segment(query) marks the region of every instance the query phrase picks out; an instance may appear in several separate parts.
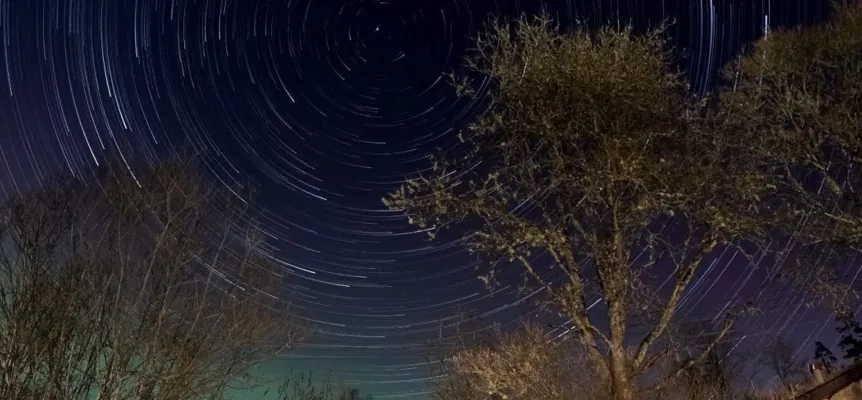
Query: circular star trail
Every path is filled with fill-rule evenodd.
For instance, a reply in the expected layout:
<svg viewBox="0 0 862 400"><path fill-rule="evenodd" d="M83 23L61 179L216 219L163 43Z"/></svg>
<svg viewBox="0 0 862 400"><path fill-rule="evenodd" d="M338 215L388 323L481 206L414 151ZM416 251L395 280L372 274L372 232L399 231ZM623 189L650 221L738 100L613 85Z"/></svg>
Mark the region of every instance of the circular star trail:
<svg viewBox="0 0 862 400"><path fill-rule="evenodd" d="M29 190L57 172L84 176L111 152L132 166L153 164L166 155L190 148L200 152L213 177L226 185L250 185L258 189L262 220L275 256L291 277L282 295L319 328L317 338L291 354L285 363L335 371L339 379L381 398L422 398L428 376L424 355L427 341L455 334L459 312L474 311L473 328L513 323L534 311L527 301L517 300L518 271L492 296L475 278L475 261L458 245L465 232L453 232L433 242L409 226L403 215L383 208L381 197L427 167L426 154L458 145L457 132L483 109L481 102L457 98L443 75L457 68L471 47L471 39L492 16L509 17L546 10L566 27L574 20L645 28L676 19L670 31L695 92L704 93L716 83L719 67L734 57L745 43L763 36L769 27L809 22L822 17L828 9L826 1L611 1L337 0L0 0L0 190L7 195ZM741 255L718 254L683 300L683 315L706 320L730 302L742 299L745 285L758 285L764 277L734 275ZM791 308L780 329L822 329L822 322ZM802 301L785 294L767 299L773 307ZM493 83L480 81L480 91Z"/></svg>

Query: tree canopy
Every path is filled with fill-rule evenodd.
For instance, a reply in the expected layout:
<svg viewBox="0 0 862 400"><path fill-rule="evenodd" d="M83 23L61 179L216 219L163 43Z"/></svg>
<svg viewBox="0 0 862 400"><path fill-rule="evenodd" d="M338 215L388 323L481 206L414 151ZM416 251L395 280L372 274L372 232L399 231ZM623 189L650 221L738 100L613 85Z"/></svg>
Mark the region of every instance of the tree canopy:
<svg viewBox="0 0 862 400"><path fill-rule="evenodd" d="M667 333L680 300L705 258L715 249L730 247L750 256L752 250L775 251L766 244L780 239L793 243L796 249L847 253L860 243L859 164L862 147L859 77L862 53L862 7L857 3L837 6L834 20L807 30L778 31L727 68L728 84L703 99L691 94L684 75L675 70L662 28L643 33L608 28L563 32L546 17L519 20L514 28L499 22L477 39L477 50L465 66L491 80L487 111L458 136L465 145L453 152L433 155L431 172L410 180L383 200L390 208L405 212L412 222L434 234L452 224L470 228L465 240L470 250L488 258L487 283L503 269L518 265L572 324L598 373L618 400L635 398L635 380L665 354L660 338ZM658 387L702 361L733 324L730 314L704 351L654 383ZM633 310L646 302L657 303L645 335L633 339L628 329ZM669 265L675 282L670 291L659 293L644 283L644 273ZM587 296L595 290L606 305L606 320L597 322L587 311ZM464 77L457 88L464 96L479 96ZM842 299L840 289L829 296ZM795 278L812 268L804 266Z"/></svg>

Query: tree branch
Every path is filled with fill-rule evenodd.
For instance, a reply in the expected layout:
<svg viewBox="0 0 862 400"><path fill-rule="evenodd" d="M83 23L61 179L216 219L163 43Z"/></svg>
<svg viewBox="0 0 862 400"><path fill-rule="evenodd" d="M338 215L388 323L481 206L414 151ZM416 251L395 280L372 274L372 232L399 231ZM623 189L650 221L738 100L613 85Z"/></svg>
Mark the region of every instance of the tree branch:
<svg viewBox="0 0 862 400"><path fill-rule="evenodd" d="M598 333L606 343L610 343L607 337L597 328L592 323L588 314L584 294L584 287L578 269L579 268L570 250L563 251L562 257L554 251L550 250L552 255L558 263L565 266L570 283L570 289L568 295L563 300L563 305L568 306L571 319L580 335L583 344L587 347L588 355L591 361L595 363L599 367L600 373L605 379L608 369L608 365L597 344L594 333Z"/></svg>
<svg viewBox="0 0 862 400"><path fill-rule="evenodd" d="M641 372L646 357L650 346L661 336L667 328L676 310L677 305L684 292L702 261L704 256L708 254L718 243L714 238L707 237L703 242L692 260L691 260L680 270L676 284L659 321L641 342L633 360L633 366L635 370Z"/></svg>
<svg viewBox="0 0 862 400"><path fill-rule="evenodd" d="M654 385L646 389L645 393L651 393L659 390L679 377L683 373L690 368L703 362L709 354L723 339L729 331L733 324L733 320L728 316L722 329L716 337L710 343L704 351L695 358L689 360L678 368L677 370L667 375Z"/></svg>

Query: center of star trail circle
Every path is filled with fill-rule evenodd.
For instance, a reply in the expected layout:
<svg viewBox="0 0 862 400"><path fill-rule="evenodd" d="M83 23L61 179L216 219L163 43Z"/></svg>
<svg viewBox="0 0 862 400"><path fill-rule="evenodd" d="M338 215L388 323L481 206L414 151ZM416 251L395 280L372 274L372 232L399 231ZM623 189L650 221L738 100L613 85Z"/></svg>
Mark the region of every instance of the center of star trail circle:
<svg viewBox="0 0 862 400"><path fill-rule="evenodd" d="M352 2L345 5L337 15L348 29L346 40L351 42L354 57L362 62L381 70L398 67L399 62L415 62L425 59L434 52L434 47L446 47L450 41L442 32L446 27L446 22L441 20L444 15L439 8L424 8L420 5L380 2Z"/></svg>

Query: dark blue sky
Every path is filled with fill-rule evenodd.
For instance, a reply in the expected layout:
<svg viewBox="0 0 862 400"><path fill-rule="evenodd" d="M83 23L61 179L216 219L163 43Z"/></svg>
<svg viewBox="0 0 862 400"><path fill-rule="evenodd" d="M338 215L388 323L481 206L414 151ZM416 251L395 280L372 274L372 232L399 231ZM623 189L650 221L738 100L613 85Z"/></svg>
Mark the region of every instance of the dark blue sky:
<svg viewBox="0 0 862 400"><path fill-rule="evenodd" d="M109 152L119 154L134 165L153 163L161 156L189 146L204 151L213 176L227 183L250 183L260 190L264 221L281 258L293 277L284 295L292 294L303 313L320 325L320 335L297 355L316 368L334 368L339 377L380 398L399 398L424 391L424 344L427 339L452 334L451 319L458 310L475 309L482 315L475 326L514 322L531 308L513 303L513 285L492 298L475 278L474 260L458 248L457 236L431 243L380 203L381 196L427 166L422 157L430 150L457 145L456 132L480 110L479 104L457 99L441 77L459 64L472 38L491 15L510 17L545 7L563 23L574 20L648 27L668 18L677 21L672 30L682 67L689 72L694 90L702 93L715 83L719 66L737 55L742 45L763 35L764 28L808 23L824 17L828 2L801 0L630 0L626 1L404 0L0 0L0 189L5 195L26 190L53 173L84 175ZM683 312L691 318L707 318L727 302L749 295L763 277L757 274L745 280L741 256L722 252L692 289ZM776 315L786 326L760 325L751 327L756 334L770 326L791 333L806 347L825 319L795 309L798 298L772 290L763 303L785 313Z"/></svg>

